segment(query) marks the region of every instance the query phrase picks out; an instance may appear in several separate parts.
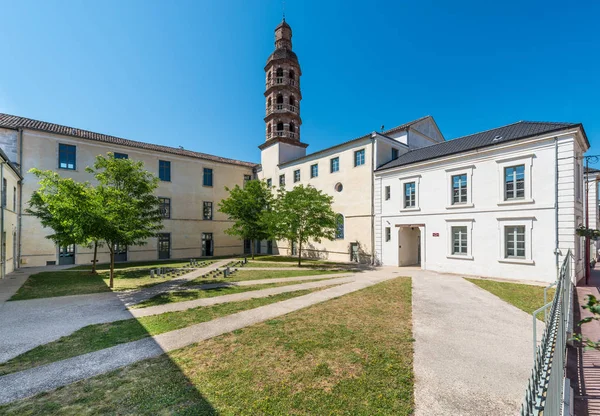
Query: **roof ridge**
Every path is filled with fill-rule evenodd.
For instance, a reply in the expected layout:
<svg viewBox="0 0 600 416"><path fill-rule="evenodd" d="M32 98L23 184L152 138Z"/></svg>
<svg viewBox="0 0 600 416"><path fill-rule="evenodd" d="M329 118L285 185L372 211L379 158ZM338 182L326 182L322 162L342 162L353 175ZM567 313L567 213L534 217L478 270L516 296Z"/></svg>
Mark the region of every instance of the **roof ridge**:
<svg viewBox="0 0 600 416"><path fill-rule="evenodd" d="M521 120L516 122L504 125L497 127L488 129L462 136L457 137L452 139L450 139L450 141L459 139L487 132L514 125L526 122L526 121Z"/></svg>
<svg viewBox="0 0 600 416"><path fill-rule="evenodd" d="M92 140L103 141L88 137L84 137L84 134L101 136L107 139L128 142L123 144L115 143L112 144L132 147L143 148L143 146L155 147L155 149L147 148L145 150L151 150L160 151L159 149L169 153L193 157L192 154L211 160L218 162L220 158L222 163L229 163L234 162L254 166L256 163L218 156L193 150L173 147L161 144L157 144L139 141L83 129L61 124L44 121L0 112L0 127L4 126L10 128L10 124L6 124L2 123L2 117L12 118L16 127L26 128L34 130L44 131L57 134L81 138L85 140ZM72 131L76 131L81 134L71 134L54 131L48 128L43 128L43 126L29 126L25 123L43 123L59 129L64 129Z"/></svg>

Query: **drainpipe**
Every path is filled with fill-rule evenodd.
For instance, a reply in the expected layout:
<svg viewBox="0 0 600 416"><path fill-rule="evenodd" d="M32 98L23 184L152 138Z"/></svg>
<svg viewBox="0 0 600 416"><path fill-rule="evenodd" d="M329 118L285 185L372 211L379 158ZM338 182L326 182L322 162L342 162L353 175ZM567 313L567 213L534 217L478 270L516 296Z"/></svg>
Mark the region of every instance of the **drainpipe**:
<svg viewBox="0 0 600 416"><path fill-rule="evenodd" d="M558 137L554 137L555 147L555 255L556 275L556 279L558 282L559 274L559 269L560 265L559 258L559 217L558 194L559 166L558 163Z"/></svg>
<svg viewBox="0 0 600 416"><path fill-rule="evenodd" d="M21 179L20 183L18 187L19 191L19 201L18 224L18 246L17 267L20 268L21 266L21 255L22 245L21 241L22 233L22 213L23 201L22 197L23 193L23 185L24 179ZM22 178L24 178L23 165L23 129L19 127L19 167L20 173Z"/></svg>
<svg viewBox="0 0 600 416"><path fill-rule="evenodd" d="M371 134L371 151L372 157L371 180L371 227L371 265L375 265L375 220L374 213L375 209L374 204L374 172L376 168L375 165L375 134Z"/></svg>
<svg viewBox="0 0 600 416"><path fill-rule="evenodd" d="M4 161L0 163L0 185L1 189L0 204L0 249L1 257L0 278L5 279L5 259L6 255L4 233L5 226L4 222L5 212L5 206L4 202L6 199L6 194L7 188L5 189L3 185L4 179L4 167L5 163Z"/></svg>

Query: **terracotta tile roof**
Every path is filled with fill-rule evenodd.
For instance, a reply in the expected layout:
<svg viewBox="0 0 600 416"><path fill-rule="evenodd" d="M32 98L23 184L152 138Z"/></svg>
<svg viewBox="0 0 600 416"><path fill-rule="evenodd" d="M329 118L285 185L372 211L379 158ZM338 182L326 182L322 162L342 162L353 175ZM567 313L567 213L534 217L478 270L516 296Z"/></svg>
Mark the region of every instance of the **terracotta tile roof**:
<svg viewBox="0 0 600 416"><path fill-rule="evenodd" d="M0 127L14 129L20 128L41 131L105 143L142 149L205 160L222 163L243 166L253 168L257 163L241 161L207 154L184 149L135 141L80 129L32 119L1 113L0 114Z"/></svg>

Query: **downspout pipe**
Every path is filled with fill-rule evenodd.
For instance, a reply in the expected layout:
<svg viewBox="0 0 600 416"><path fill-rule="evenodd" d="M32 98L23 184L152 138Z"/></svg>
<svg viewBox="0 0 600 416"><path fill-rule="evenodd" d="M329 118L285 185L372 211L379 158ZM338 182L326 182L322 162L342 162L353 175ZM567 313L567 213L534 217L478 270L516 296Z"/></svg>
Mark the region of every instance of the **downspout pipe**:
<svg viewBox="0 0 600 416"><path fill-rule="evenodd" d="M375 256L375 212L374 189L375 185L374 180L374 173L376 168L375 164L376 160L375 155L375 139L376 135L374 132L371 136L371 153L372 157L371 174L371 199L370 197L371 203L371 265L375 265L376 261Z"/></svg>
<svg viewBox="0 0 600 416"><path fill-rule="evenodd" d="M4 166L6 162L2 161L0 164L0 185L1 189L0 206L0 241L1 265L0 270L1 278L4 279L6 274L6 265L5 230L5 221L6 197L7 187L4 187Z"/></svg>
<svg viewBox="0 0 600 416"><path fill-rule="evenodd" d="M555 151L555 256L556 276L556 280L558 281L560 269L559 248L559 219L558 190L559 173L558 150L558 137L554 137Z"/></svg>
<svg viewBox="0 0 600 416"><path fill-rule="evenodd" d="M24 174L23 169L23 129L19 127L19 144L18 148L19 152L19 168L21 175L21 179L18 187L19 191L19 201L18 224L18 246L17 267L20 268L21 266L22 237L22 227L23 193Z"/></svg>

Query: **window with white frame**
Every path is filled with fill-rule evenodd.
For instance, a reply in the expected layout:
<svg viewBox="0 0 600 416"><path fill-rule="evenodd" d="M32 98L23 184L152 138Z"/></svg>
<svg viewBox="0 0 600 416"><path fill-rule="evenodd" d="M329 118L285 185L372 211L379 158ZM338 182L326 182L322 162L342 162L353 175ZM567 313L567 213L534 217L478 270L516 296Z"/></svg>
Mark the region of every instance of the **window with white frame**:
<svg viewBox="0 0 600 416"><path fill-rule="evenodd" d="M462 204L466 204L468 200L467 191L467 174L460 174L458 175L453 175L451 181L452 179L452 205Z"/></svg>
<svg viewBox="0 0 600 416"><path fill-rule="evenodd" d="M517 165L515 166L504 167L504 200L506 201L520 199L525 199L525 165Z"/></svg>
<svg viewBox="0 0 600 416"><path fill-rule="evenodd" d="M300 181L301 177L300 176L300 170L298 169L299 170L294 170L293 175L294 181L295 183Z"/></svg>
<svg viewBox="0 0 600 416"><path fill-rule="evenodd" d="M404 184L404 208L412 208L416 207L416 182L408 182Z"/></svg>
<svg viewBox="0 0 600 416"><path fill-rule="evenodd" d="M388 242L391 240L391 228L389 227L385 227L385 241Z"/></svg>
<svg viewBox="0 0 600 416"><path fill-rule="evenodd" d="M399 152L397 148L392 148L391 155L392 160L394 160L398 158L399 156Z"/></svg>
<svg viewBox="0 0 600 416"><path fill-rule="evenodd" d="M360 166L365 164L365 150L363 149L359 150L354 152L354 165L355 167Z"/></svg>
<svg viewBox="0 0 600 416"><path fill-rule="evenodd" d="M312 164L310 168L310 174L311 178L319 177L318 176L318 164Z"/></svg>
<svg viewBox="0 0 600 416"><path fill-rule="evenodd" d="M534 259L532 258L533 228L535 217L521 217L517 218L499 218L499 254L499 262L510 263L534 264Z"/></svg>
<svg viewBox="0 0 600 416"><path fill-rule="evenodd" d="M525 226L520 225L518 226L505 226L504 230L505 234L505 248L504 257L508 259L514 258L515 259L526 259L525 238L525 234L526 230Z"/></svg>
<svg viewBox="0 0 600 416"><path fill-rule="evenodd" d="M281 187L285 187L285 174L281 174L279 177L279 186Z"/></svg>
<svg viewBox="0 0 600 416"><path fill-rule="evenodd" d="M451 226L452 240L452 255L468 255L468 247L467 226Z"/></svg>
<svg viewBox="0 0 600 416"><path fill-rule="evenodd" d="M533 162L536 156L532 154L500 160L497 160L499 177L499 198L498 205L505 205L533 203L532 182Z"/></svg>
<svg viewBox="0 0 600 416"><path fill-rule="evenodd" d="M385 200L390 200L391 196L391 193L390 186L385 186Z"/></svg>

